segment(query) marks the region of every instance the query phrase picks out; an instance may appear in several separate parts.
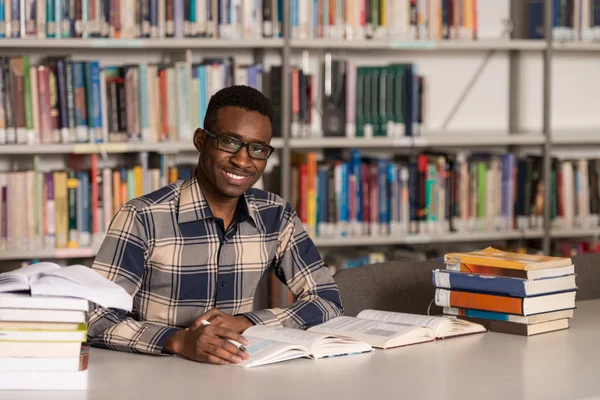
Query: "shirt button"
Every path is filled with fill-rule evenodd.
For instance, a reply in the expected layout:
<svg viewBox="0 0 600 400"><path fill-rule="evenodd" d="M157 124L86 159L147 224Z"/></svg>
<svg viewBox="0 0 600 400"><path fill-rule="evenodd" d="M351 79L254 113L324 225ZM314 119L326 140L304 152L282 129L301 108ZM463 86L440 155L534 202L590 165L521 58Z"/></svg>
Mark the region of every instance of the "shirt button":
<svg viewBox="0 0 600 400"><path fill-rule="evenodd" d="M226 282L225 281L221 281L220 285L222 286L220 287L225 287L226 286Z"/></svg>

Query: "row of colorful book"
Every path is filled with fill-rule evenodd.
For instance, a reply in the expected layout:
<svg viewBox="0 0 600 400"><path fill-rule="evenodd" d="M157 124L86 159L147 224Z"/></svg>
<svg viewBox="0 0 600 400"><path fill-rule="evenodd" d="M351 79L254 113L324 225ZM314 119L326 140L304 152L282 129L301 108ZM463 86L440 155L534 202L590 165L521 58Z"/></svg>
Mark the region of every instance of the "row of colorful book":
<svg viewBox="0 0 600 400"><path fill-rule="evenodd" d="M489 247L479 251L446 254L444 258L445 268L433 271L432 280L435 287L435 304L443 309L444 314L484 325L489 331L528 336L561 330L569 328L569 320L573 317L577 290L575 275L575 267L569 257L560 257L506 252Z"/></svg>
<svg viewBox="0 0 600 400"><path fill-rule="evenodd" d="M314 39L319 38L353 40L370 39L413 40L441 40L445 39L464 40L474 40L478 38L478 14L479 0L405 0L383 1L371 0L359 1L349 0L335 1L321 0L309 1L291 0L291 15L292 39ZM486 6L484 1L482 6Z"/></svg>
<svg viewBox="0 0 600 400"><path fill-rule="evenodd" d="M124 0L29 0L15 1L7 0L0 3L0 38L119 38L123 39L142 38L178 38L199 37L229 39L254 39L282 37L282 0L140 0L136 1Z"/></svg>
<svg viewBox="0 0 600 400"><path fill-rule="evenodd" d="M554 160L549 181L551 197L545 200L542 173L542 157L534 155L501 154L427 153L383 158L364 156L361 150L352 149L348 157L339 159L337 155L320 157L317 153L292 153L291 184L291 202L309 233L317 237L378 236L418 234L508 232L543 229L544 202L549 201L552 226L556 231L598 227L600 210L600 163L596 160Z"/></svg>
<svg viewBox="0 0 600 400"><path fill-rule="evenodd" d="M37 65L32 64L29 56L0 57L0 144L22 144L131 142L190 141L196 128L202 126L205 113L211 96L222 88L237 84L247 85L264 91L263 65L259 64L248 65L237 62L231 57L205 60L199 63L184 61L167 64L149 64L143 63L100 67L100 61L74 61L71 57L59 56L44 59Z"/></svg>
<svg viewBox="0 0 600 400"><path fill-rule="evenodd" d="M193 166L172 166L164 159L168 156L161 156L162 165L156 166L145 164L118 168L99 168L95 156L91 168L72 168L47 172L40 170L38 161L34 170L5 172L0 173L0 250L16 250L80 248L98 247L114 215L126 201L158 189L179 179L186 179L192 174Z"/></svg>

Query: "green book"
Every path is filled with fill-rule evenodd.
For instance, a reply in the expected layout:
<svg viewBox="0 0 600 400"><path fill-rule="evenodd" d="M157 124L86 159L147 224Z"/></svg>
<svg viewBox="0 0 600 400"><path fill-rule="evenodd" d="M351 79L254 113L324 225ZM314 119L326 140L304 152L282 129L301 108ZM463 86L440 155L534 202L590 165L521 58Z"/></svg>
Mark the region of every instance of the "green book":
<svg viewBox="0 0 600 400"><path fill-rule="evenodd" d="M27 143L32 144L35 142L35 136L36 132L34 132L33 120L32 97L31 79L30 72L30 56L23 56L23 63L24 85L24 96L25 116Z"/></svg>
<svg viewBox="0 0 600 400"><path fill-rule="evenodd" d="M379 136L379 67L374 67L370 69L370 97L369 101L370 109L370 115L369 122L372 127L372 136Z"/></svg>
<svg viewBox="0 0 600 400"><path fill-rule="evenodd" d="M387 136L387 114L386 110L387 100L387 85L388 67L377 67L378 76L377 80L378 94L378 107L377 114L378 118L377 122L378 128L375 136Z"/></svg>
<svg viewBox="0 0 600 400"><path fill-rule="evenodd" d="M365 71L365 67L357 67L356 74L356 100L355 104L356 112L356 117L355 121L356 125L356 137L364 137L364 125L365 121L364 108L364 93Z"/></svg>

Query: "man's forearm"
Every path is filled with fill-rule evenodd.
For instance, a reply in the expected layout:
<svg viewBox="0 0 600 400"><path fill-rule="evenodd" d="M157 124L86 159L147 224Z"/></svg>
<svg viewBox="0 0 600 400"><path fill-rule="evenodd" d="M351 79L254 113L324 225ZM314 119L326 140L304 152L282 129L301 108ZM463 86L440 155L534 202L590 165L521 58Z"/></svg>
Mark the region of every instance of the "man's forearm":
<svg viewBox="0 0 600 400"><path fill-rule="evenodd" d="M137 321L129 317L122 315L111 309L100 308L93 311L89 314L88 335L88 343L93 346L113 349L123 351L137 352L155 354L163 354L163 350L168 338L181 329L145 322Z"/></svg>

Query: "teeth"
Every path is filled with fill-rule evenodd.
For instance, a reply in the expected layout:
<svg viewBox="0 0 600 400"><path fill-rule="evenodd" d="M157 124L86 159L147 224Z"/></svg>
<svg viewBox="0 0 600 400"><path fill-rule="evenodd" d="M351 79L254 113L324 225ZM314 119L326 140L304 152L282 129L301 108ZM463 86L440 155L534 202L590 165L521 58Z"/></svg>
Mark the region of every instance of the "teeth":
<svg viewBox="0 0 600 400"><path fill-rule="evenodd" d="M237 175L227 172L226 173L227 175L233 179L237 180L241 180L245 178L246 177Z"/></svg>

